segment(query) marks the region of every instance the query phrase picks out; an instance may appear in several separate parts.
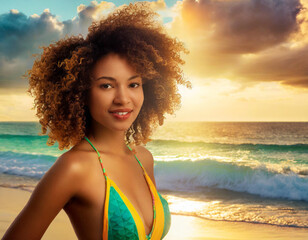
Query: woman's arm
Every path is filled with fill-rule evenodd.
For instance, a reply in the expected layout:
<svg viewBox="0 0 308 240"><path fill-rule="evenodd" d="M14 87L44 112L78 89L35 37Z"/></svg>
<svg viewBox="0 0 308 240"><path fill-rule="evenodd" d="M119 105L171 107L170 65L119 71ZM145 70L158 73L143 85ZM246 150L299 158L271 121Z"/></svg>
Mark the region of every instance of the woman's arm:
<svg viewBox="0 0 308 240"><path fill-rule="evenodd" d="M77 193L80 180L82 176L82 168L78 161L74 161L70 154L66 153L57 159L55 163L46 173L37 185L32 194L28 202L23 209L10 226L3 237L3 240L12 239L16 240L23 239L27 239L32 240L41 238L52 221L69 200Z"/></svg>

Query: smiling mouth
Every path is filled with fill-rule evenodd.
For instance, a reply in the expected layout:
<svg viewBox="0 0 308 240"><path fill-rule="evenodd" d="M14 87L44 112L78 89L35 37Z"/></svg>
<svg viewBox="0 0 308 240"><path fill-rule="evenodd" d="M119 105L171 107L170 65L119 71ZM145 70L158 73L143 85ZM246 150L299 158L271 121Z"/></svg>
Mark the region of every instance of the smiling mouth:
<svg viewBox="0 0 308 240"><path fill-rule="evenodd" d="M129 118L131 114L132 110L131 111L121 112L109 112L118 120L125 120Z"/></svg>
<svg viewBox="0 0 308 240"><path fill-rule="evenodd" d="M129 112L111 112L122 116L127 114Z"/></svg>

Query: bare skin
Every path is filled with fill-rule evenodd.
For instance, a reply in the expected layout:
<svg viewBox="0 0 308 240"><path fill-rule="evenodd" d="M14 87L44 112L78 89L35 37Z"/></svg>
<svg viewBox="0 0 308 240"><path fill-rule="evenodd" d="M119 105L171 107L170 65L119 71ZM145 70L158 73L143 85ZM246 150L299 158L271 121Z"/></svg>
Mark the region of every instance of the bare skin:
<svg viewBox="0 0 308 240"><path fill-rule="evenodd" d="M89 102L90 111L93 118L90 133L88 137L101 154L101 158L109 178L113 180L132 204L142 219L146 234L150 233L153 223L153 208L151 194L143 174L142 169L135 158L133 153L128 149L123 140L125 132L137 117L143 102L143 95L141 86L141 78L136 77L136 73L125 60L114 54L109 54L106 58L99 60L93 71L94 80ZM97 154L87 141L83 140L67 152L61 155L40 181L31 196L27 204L11 225L2 239L41 239L47 228L59 212L63 208L70 219L78 239L97 240L102 238L103 224L103 208L105 200L106 183ZM135 147L137 157L156 186L153 170L154 159L151 153L142 146ZM130 118L124 121L117 121L107 110L119 108L133 108ZM105 79L95 80L102 76L110 76L115 79L111 81Z"/></svg>
<svg viewBox="0 0 308 240"><path fill-rule="evenodd" d="M77 198L72 200L64 209L70 218L79 239L101 239L103 222L103 207L105 199L105 179L96 153L89 145L86 141L76 150L75 154L84 154L88 156L88 161L92 163L84 166L85 172L85 181L82 185L81 190ZM147 235L151 230L153 222L153 210L152 201L150 193L142 172L141 168L131 152L124 156L120 157L108 152L100 151L108 177L112 179L127 197L136 209L142 219ZM152 181L155 183L153 172L153 159L151 153L142 147L136 147L137 157L145 168ZM89 172L91 172L91 177L89 177ZM88 235L93 233L93 237Z"/></svg>

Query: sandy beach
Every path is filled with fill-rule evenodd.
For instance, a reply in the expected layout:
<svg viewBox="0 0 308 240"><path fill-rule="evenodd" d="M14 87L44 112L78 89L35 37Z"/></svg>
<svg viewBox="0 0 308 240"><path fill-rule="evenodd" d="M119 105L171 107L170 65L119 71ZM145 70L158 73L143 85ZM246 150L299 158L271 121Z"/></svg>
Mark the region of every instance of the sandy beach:
<svg viewBox="0 0 308 240"><path fill-rule="evenodd" d="M167 240L201 240L205 239L210 240L226 239L230 240L255 239L274 239L285 240L290 239L294 240L301 239L301 240L308 239L308 229L286 227L268 226L270 225L231 222L207 220L199 218L172 214L172 223L171 228L168 234L165 238ZM24 206L29 198L31 193L27 191L16 189L0 187L0 236L2 237L8 227ZM53 221L44 235L42 239L48 240L55 239L59 240L63 239L77 239L69 220L64 211L61 211Z"/></svg>
<svg viewBox="0 0 308 240"><path fill-rule="evenodd" d="M0 236L2 237L9 226L22 209L27 202L31 194L30 192L18 189L6 188L0 187ZM63 210L56 216L56 217L47 230L44 235L42 239L50 240L55 239L61 240L62 239L77 239L73 229L68 218Z"/></svg>

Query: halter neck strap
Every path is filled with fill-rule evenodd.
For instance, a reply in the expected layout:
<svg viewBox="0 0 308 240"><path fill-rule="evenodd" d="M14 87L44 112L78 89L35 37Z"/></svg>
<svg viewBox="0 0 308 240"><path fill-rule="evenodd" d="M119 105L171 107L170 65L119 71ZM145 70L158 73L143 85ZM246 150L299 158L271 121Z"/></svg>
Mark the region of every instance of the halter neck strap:
<svg viewBox="0 0 308 240"><path fill-rule="evenodd" d="M84 139L85 137L85 141L86 139L87 141L93 148L96 152L98 156L98 158L100 162L103 172L104 175L106 180L107 180L107 174L102 162L100 153L99 152L87 137L85 135ZM137 158L135 154L134 155L135 159L136 159L143 170L144 171L145 171L141 163L138 158ZM133 151L129 145L126 145L131 152L133 152Z"/></svg>

